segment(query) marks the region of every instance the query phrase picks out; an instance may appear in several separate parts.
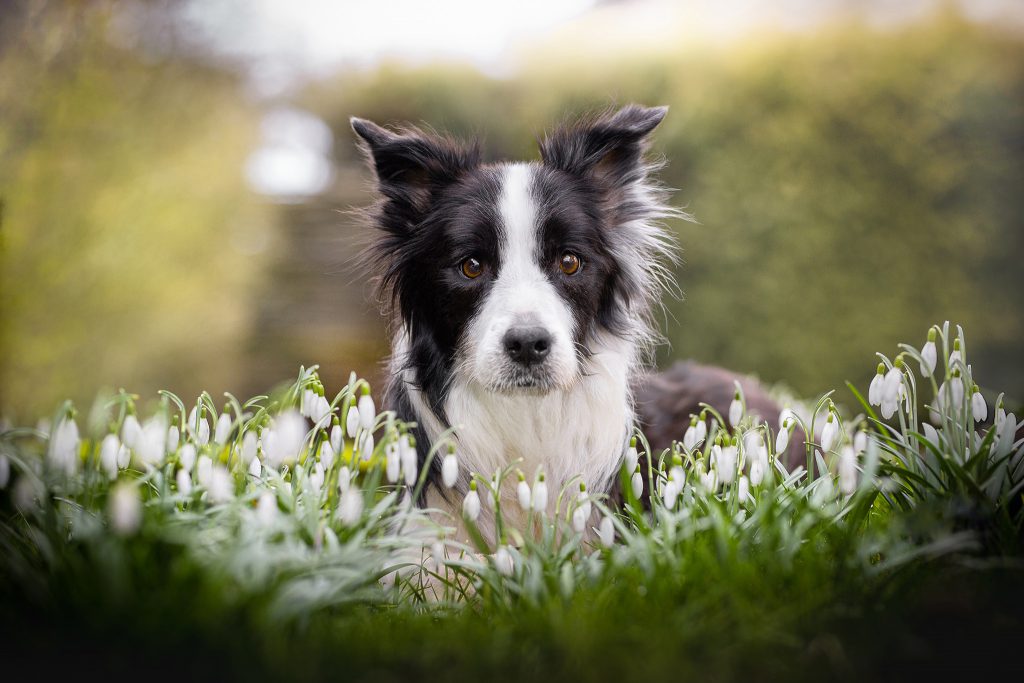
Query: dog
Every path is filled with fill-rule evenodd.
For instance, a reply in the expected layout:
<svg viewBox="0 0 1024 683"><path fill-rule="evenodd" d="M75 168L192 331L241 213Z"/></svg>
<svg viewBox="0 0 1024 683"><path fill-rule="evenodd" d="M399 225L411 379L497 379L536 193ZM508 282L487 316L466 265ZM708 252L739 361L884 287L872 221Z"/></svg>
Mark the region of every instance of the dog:
<svg viewBox="0 0 1024 683"><path fill-rule="evenodd" d="M375 178L376 202L364 212L375 235L363 258L375 275L383 311L391 323L392 347L383 406L414 426L421 468L431 449L452 430L460 468L454 488L440 486L440 457L433 458L423 504L457 514L474 472L486 478L514 461L530 481L542 470L549 489L556 492L578 475L590 491L615 495L623 460L635 428L650 429L652 451L657 452L679 439L703 399L727 414L735 375L694 364L677 365L659 377L649 373L654 347L661 340L654 317L662 298L671 291L678 248L664 221L685 215L668 204L669 193L654 177L661 164L648 158L649 138L668 110L632 104L562 125L541 139L539 162L482 163L478 145L413 127L389 129L356 117L350 122ZM778 420L778 408L757 385L744 379L748 406L755 405L766 420ZM516 477L510 477L501 492L503 514L516 516Z"/></svg>

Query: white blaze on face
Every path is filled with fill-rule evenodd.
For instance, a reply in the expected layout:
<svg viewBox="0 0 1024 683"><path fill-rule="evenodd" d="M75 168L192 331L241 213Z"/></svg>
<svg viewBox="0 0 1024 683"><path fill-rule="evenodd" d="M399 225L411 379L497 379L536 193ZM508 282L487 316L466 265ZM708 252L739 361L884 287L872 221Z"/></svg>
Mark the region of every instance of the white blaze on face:
<svg viewBox="0 0 1024 683"><path fill-rule="evenodd" d="M499 252L500 263L496 279L477 314L467 329L463 342L470 376L484 386L494 389L511 388L509 382L516 372L515 365L505 351L503 338L511 328L523 326L544 328L551 336L550 352L543 364L531 371L548 388L569 387L578 375L578 362L574 347L574 323L570 309L539 265L542 248L540 227L537 223L537 206L531 191L533 168L530 164L510 164L503 169L502 190L499 207L504 239Z"/></svg>

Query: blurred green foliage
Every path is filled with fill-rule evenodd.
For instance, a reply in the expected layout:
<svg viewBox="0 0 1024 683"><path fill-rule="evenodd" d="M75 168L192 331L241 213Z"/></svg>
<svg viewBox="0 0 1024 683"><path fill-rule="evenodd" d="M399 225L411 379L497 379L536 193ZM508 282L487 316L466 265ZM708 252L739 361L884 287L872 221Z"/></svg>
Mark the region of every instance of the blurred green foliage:
<svg viewBox="0 0 1024 683"><path fill-rule="evenodd" d="M768 36L718 48L687 48L672 54L592 57L571 61L543 53L514 80L497 80L459 69L382 69L373 75L342 79L311 92L308 104L332 121L342 165L359 163L346 128L349 114L386 122L419 121L466 136L481 134L490 158L536 158L535 135L569 115L623 101L671 105L670 114L655 134L654 150L669 162L661 177L677 191L674 202L692 212L697 222L675 224L685 261L677 274L686 299L669 302L665 329L672 345L661 358L691 357L754 373L807 395L838 387L847 379L866 385L875 365L874 350L895 353L897 341L914 340L932 323L953 320L973 331L972 357L981 365L980 379L1024 395L1022 275L1024 247L1024 43L1019 36L975 26L945 12L923 24L885 32L848 24L805 36Z"/></svg>
<svg viewBox="0 0 1024 683"><path fill-rule="evenodd" d="M0 412L28 417L48 413L62 396L83 399L103 386L147 390L170 384L192 394L204 387L227 388L245 371L235 347L245 334L252 304L248 292L259 261L245 249L254 234L267 230L268 214L246 189L241 168L258 134L258 114L239 96L236 77L196 63L117 46L110 38L113 30L110 3L38 3L6 16L0 50L0 196L3 210L0 249Z"/></svg>

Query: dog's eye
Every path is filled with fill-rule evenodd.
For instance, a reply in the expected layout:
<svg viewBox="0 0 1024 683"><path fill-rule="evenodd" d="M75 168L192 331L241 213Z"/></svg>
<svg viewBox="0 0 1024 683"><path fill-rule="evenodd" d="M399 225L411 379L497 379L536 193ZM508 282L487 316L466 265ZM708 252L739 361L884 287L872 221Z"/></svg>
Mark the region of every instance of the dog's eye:
<svg viewBox="0 0 1024 683"><path fill-rule="evenodd" d="M483 272L484 268L482 263L477 259L472 257L463 261L461 265L461 271L464 276L470 279L474 279L480 276Z"/></svg>
<svg viewBox="0 0 1024 683"><path fill-rule="evenodd" d="M567 275L573 275L579 271L581 264L579 257L570 252L566 252L559 258L559 266L561 271Z"/></svg>

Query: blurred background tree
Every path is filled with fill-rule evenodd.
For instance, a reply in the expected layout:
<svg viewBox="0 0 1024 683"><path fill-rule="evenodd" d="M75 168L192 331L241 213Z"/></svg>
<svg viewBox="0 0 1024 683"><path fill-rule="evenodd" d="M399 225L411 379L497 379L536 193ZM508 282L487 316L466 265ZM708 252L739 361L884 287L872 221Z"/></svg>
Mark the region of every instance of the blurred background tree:
<svg viewBox="0 0 1024 683"><path fill-rule="evenodd" d="M44 3L46 10L16 12L4 22L0 52L0 193L3 203L0 309L0 412L35 415L66 394L84 400L100 385L123 385L149 395L158 387L258 392L305 364L320 363L329 382L340 382L349 369L376 377L388 344L364 277L351 268L351 258L367 237L344 210L368 202L368 179L347 126L351 114L383 122L420 122L464 136L482 136L487 158L537 158L536 136L562 118L619 101L671 105L671 113L655 136L654 150L669 161L662 177L697 222L673 224L685 256L677 275L686 298L668 302L662 363L687 356L757 374L808 396L852 380L865 386L875 365L873 350L893 352L898 340L922 344L927 325L947 319L966 325L978 378L1019 398L1024 395L1022 261L1024 242L1024 39L1019 24L971 19L971 3L938 3L928 12L884 27L863 19L854 3L835 3L842 10L806 31L750 30L722 40L690 40L670 22L651 28L667 41L614 42L617 16L641 16L644 1L597 8L534 43L514 69L492 74L462 63L397 61L331 70L269 97L246 86L245 66L191 40L175 42L185 24L173 3L110 3L93 5ZM261 198L242 173L284 112L298 112L328 127L329 177L312 192ZM135 41L113 39L127 7L147 9L132 25Z"/></svg>

